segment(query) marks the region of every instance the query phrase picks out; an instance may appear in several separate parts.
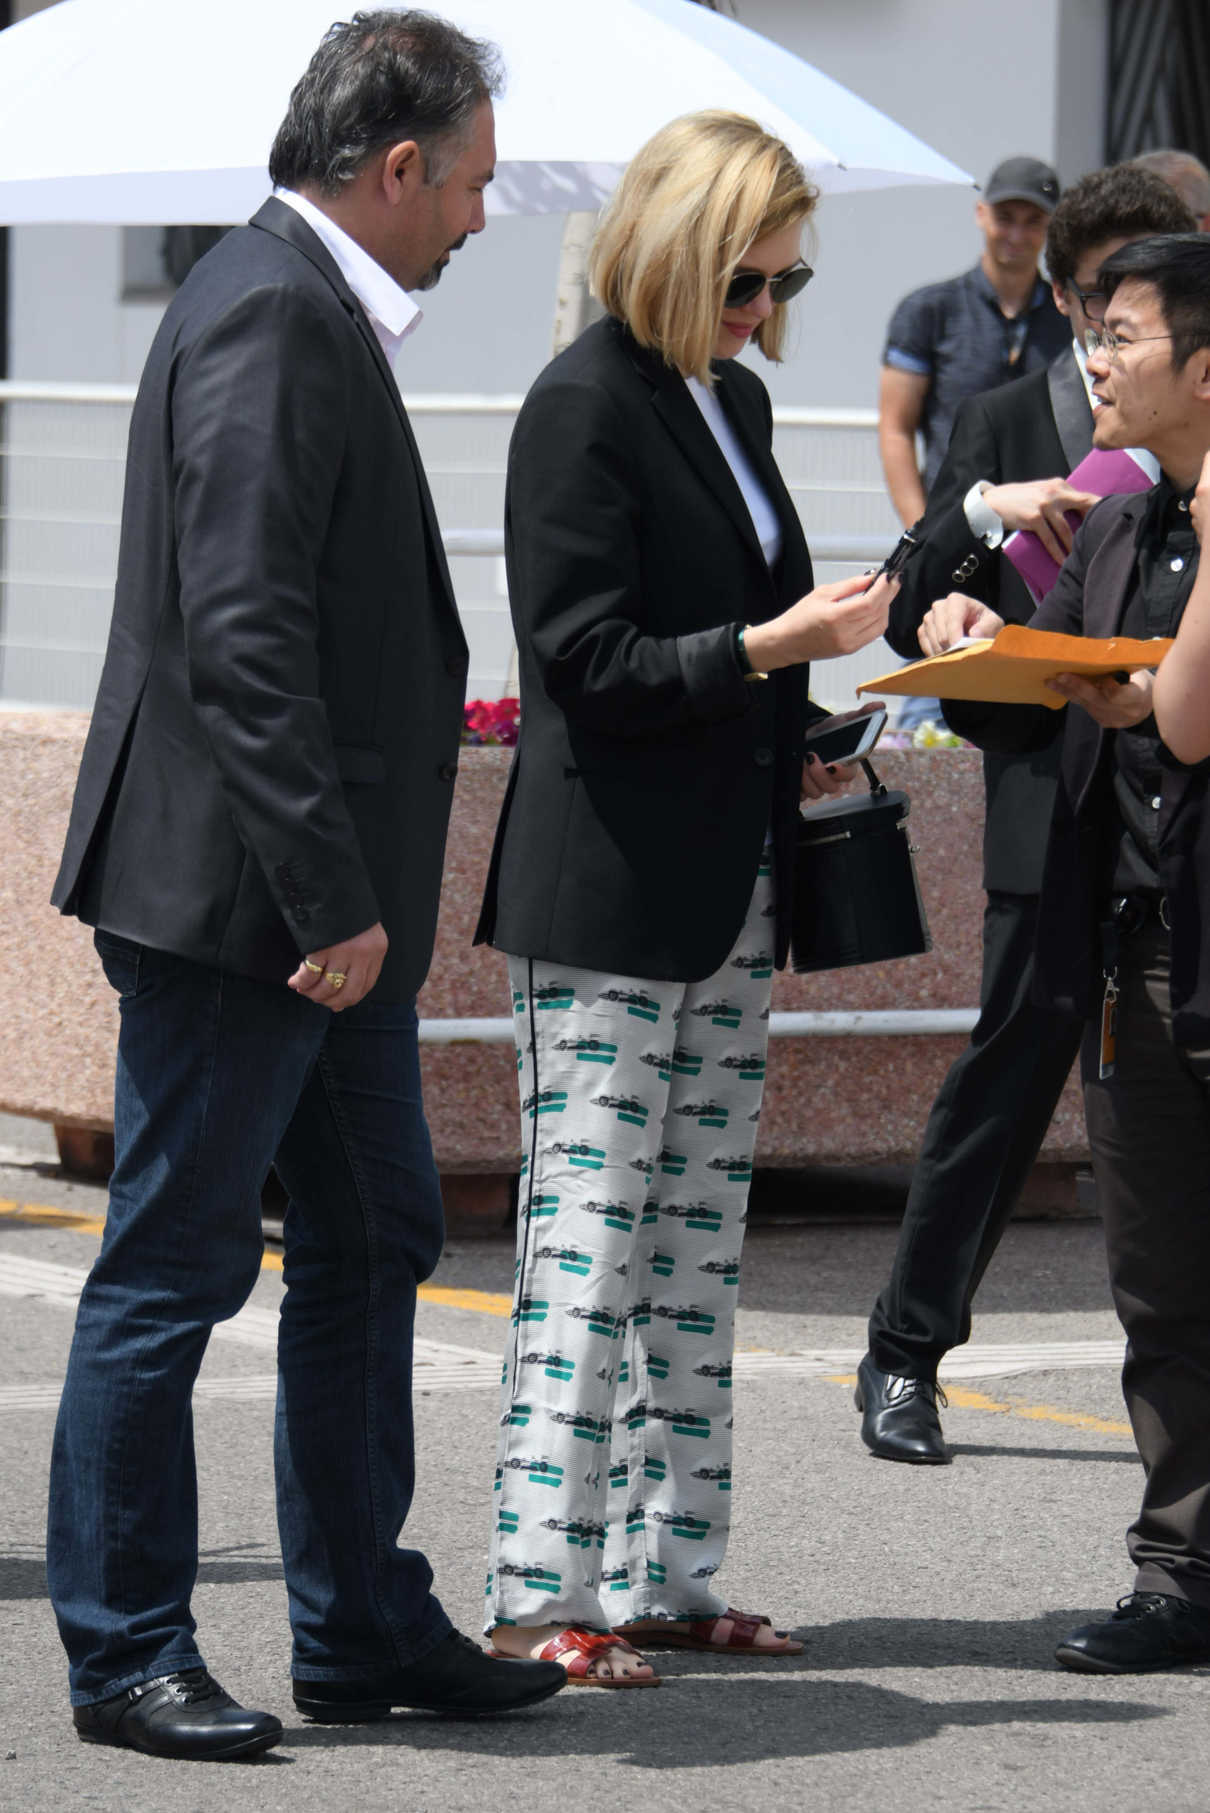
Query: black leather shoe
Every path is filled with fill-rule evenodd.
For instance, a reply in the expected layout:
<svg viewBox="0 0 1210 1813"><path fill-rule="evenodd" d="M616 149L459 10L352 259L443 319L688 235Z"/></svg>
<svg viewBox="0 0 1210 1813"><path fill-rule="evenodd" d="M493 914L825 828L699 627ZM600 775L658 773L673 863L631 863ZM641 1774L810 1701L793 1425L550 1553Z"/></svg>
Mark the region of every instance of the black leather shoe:
<svg viewBox="0 0 1210 1813"><path fill-rule="evenodd" d="M73 1717L78 1737L85 1742L127 1746L157 1756L193 1760L223 1760L250 1757L279 1743L283 1734L281 1722L273 1715L240 1707L203 1668L166 1675L132 1687L101 1702L74 1708Z"/></svg>
<svg viewBox="0 0 1210 1813"><path fill-rule="evenodd" d="M1210 1662L1210 1611L1173 1595L1138 1591L1123 1598L1106 1621L1083 1626L1064 1639L1055 1650L1056 1659L1067 1668L1081 1672L1118 1674L1162 1670L1199 1662Z"/></svg>
<svg viewBox="0 0 1210 1813"><path fill-rule="evenodd" d="M295 1706L308 1718L325 1723L363 1722L387 1717L394 1708L409 1708L469 1716L508 1712L544 1700L566 1684L567 1673L558 1661L500 1660L489 1657L477 1644L454 1630L416 1663L366 1678L335 1681L293 1680Z"/></svg>
<svg viewBox="0 0 1210 1813"><path fill-rule="evenodd" d="M855 1402L862 1415L861 1438L875 1457L916 1464L946 1464L952 1459L943 1439L937 1406L946 1402L944 1394L932 1381L907 1378L880 1371L868 1353L859 1364Z"/></svg>

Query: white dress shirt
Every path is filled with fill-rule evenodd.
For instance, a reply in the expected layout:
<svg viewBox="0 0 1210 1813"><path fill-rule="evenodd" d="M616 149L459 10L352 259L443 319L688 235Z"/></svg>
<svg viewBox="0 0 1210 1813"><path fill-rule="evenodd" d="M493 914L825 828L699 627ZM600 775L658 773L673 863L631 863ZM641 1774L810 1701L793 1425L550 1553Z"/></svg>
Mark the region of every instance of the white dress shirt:
<svg viewBox="0 0 1210 1813"><path fill-rule="evenodd" d="M410 296L364 248L309 200L292 191L278 187L274 192L276 198L292 208L306 221L333 257L350 288L364 309L388 363L392 365L403 342L422 320L422 311Z"/></svg>
<svg viewBox="0 0 1210 1813"><path fill-rule="evenodd" d="M716 396L695 377L687 377L686 384L729 465L739 487L751 517L767 563L772 568L781 553L782 537L779 519L757 474L729 422Z"/></svg>

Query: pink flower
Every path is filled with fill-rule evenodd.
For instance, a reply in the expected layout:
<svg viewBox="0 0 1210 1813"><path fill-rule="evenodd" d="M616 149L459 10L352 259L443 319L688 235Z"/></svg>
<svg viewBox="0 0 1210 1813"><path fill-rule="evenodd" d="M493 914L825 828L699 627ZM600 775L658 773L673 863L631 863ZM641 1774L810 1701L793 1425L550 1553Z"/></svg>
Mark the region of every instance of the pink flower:
<svg viewBox="0 0 1210 1813"><path fill-rule="evenodd" d="M461 741L469 745L513 746L518 741L520 700L514 696L497 700L475 700L467 702L464 711L464 726Z"/></svg>

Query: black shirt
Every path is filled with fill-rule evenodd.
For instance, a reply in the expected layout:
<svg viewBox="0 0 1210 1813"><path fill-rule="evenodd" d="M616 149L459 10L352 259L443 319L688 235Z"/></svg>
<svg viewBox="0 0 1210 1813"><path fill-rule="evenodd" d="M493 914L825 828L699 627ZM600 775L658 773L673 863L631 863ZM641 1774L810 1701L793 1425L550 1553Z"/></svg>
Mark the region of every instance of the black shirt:
<svg viewBox="0 0 1210 1813"><path fill-rule="evenodd" d="M1162 477L1151 497L1138 542L1137 581L1120 626L1123 636L1149 638L1175 635L1197 572L1198 545L1188 510L1193 488L1179 494L1166 477ZM1117 850L1112 883L1114 893L1160 893L1158 862L1158 816L1160 807L1163 748L1153 714L1140 723L1115 735L1113 788L1118 821L1115 836Z"/></svg>

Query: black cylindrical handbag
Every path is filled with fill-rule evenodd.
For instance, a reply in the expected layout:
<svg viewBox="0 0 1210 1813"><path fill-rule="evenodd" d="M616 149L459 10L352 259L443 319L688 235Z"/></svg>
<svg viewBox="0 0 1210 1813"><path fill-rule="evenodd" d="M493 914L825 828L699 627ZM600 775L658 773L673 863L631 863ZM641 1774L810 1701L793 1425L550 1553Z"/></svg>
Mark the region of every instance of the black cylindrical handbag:
<svg viewBox="0 0 1210 1813"><path fill-rule="evenodd" d="M903 791L888 791L867 761L861 763L871 784L869 794L857 799L839 795L800 818L795 863L790 965L798 974L921 954L932 947L906 826L911 802Z"/></svg>

